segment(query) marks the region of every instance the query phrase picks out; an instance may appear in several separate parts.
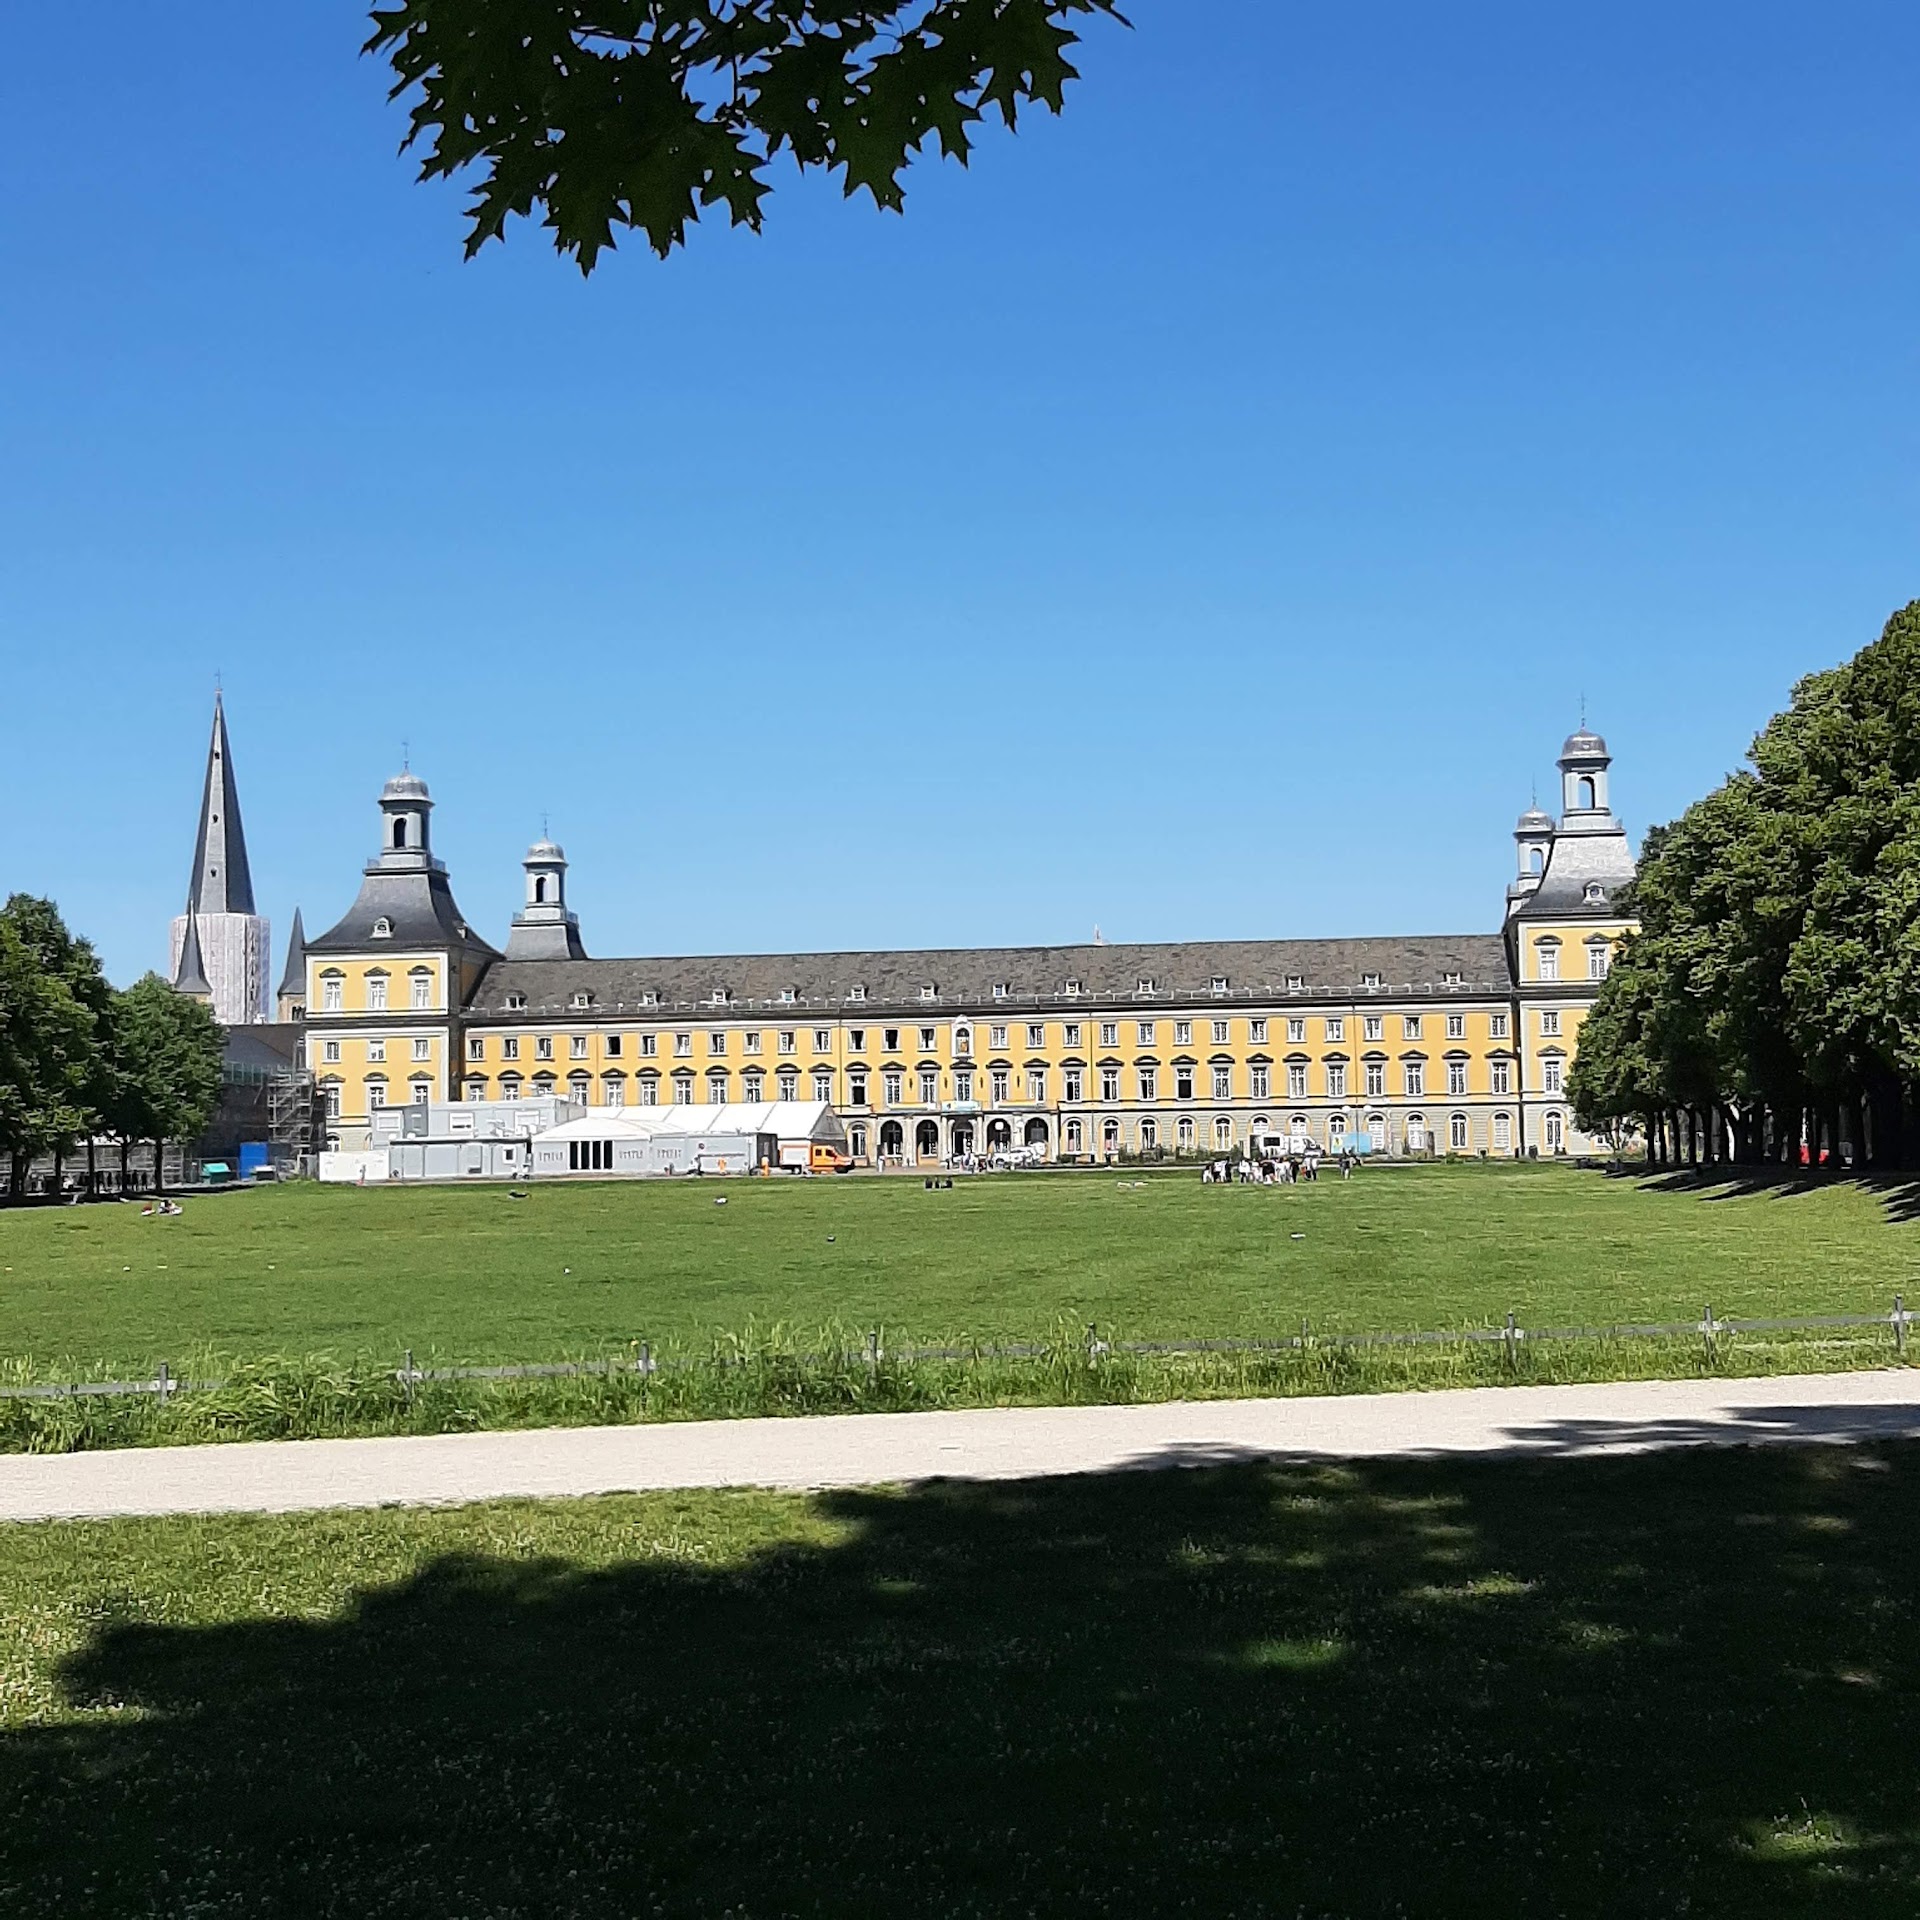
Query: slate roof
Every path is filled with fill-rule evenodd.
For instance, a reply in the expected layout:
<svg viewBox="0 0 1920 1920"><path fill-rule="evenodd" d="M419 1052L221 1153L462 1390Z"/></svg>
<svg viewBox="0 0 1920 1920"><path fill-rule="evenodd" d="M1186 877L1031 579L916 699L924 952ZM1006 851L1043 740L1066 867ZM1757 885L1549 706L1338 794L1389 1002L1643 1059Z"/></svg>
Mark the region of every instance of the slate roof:
<svg viewBox="0 0 1920 1920"><path fill-rule="evenodd" d="M202 914L223 913L254 914L256 909L221 696L217 692L189 894L189 911Z"/></svg>
<svg viewBox="0 0 1920 1920"><path fill-rule="evenodd" d="M488 968L468 1009L471 1016L503 1019L568 1013L576 993L589 993L593 1014L677 1012L691 1016L743 1009L844 1014L849 1008L931 1016L939 1011L1184 1004L1390 998L1414 993L1505 994L1512 987L1505 945L1497 933L1349 939L1090 944L1034 947L690 956L593 960L501 960ZM1380 976L1379 989L1361 987L1368 973ZM524 1007L508 1009L509 996L524 996ZM1137 991L1146 978L1155 984L1150 996ZM1218 976L1229 982L1224 994L1212 989Z"/></svg>
<svg viewBox="0 0 1920 1920"><path fill-rule="evenodd" d="M454 900L445 871L437 865L429 869L392 870L368 869L353 905L336 925L305 942L308 955L337 952L365 955L389 946L398 949L455 949L486 959L497 952L467 925ZM376 938L372 928L382 918L390 924L390 934Z"/></svg>

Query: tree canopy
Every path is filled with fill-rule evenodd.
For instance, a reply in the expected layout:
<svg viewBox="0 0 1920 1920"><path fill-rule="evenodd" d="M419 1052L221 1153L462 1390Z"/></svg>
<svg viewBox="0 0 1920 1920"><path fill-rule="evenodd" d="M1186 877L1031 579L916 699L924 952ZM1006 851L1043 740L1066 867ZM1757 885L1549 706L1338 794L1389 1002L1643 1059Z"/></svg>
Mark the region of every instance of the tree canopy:
<svg viewBox="0 0 1920 1920"><path fill-rule="evenodd" d="M1796 1155L1802 1142L1838 1144L1881 1166L1909 1165L1920 1086L1920 601L1891 617L1880 638L1842 666L1805 679L1751 747L1750 764L1648 839L1630 901L1641 930L1625 942L1583 1033L1571 1087L1585 1126L1637 1125L1663 1145L1679 1132L1714 1155L1752 1161Z"/></svg>
<svg viewBox="0 0 1920 1920"><path fill-rule="evenodd" d="M503 234L510 217L540 215L556 246L589 274L619 229L638 229L664 258L707 209L722 208L733 225L761 229L770 165L784 153L799 168L837 172L847 197L865 191L880 208L900 209L905 165L931 139L943 156L967 163L978 128L991 114L1012 129L1023 106L1062 110L1078 16L1123 19L1114 0L403 0L373 10L365 52L385 56L396 76L391 97L413 96L404 148L420 148L423 181L477 170L466 248L469 257Z"/></svg>

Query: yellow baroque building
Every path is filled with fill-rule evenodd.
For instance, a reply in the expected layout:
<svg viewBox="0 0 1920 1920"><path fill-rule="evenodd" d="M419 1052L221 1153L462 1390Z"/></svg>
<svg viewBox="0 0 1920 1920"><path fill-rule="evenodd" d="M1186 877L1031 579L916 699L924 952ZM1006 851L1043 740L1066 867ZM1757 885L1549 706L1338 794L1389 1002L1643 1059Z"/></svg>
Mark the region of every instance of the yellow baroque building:
<svg viewBox="0 0 1920 1920"><path fill-rule="evenodd" d="M1061 1159L1339 1142L1357 1133L1380 1153L1528 1156L1599 1150L1575 1125L1565 1089L1581 1026L1627 921L1616 898L1635 870L1625 831L1609 808L1607 743L1583 727L1563 745L1561 816L1530 808L1514 830L1519 859L1500 932L1441 936L589 959L567 899L565 854L544 840L525 856L526 896L501 953L466 924L431 846L429 789L408 771L381 792L382 842L345 917L289 954L280 1017L304 1020L305 1057L326 1095L332 1146L364 1145L373 1112L386 1104L558 1096L605 1107L819 1098L835 1105L860 1163L907 1166L1022 1145Z"/></svg>

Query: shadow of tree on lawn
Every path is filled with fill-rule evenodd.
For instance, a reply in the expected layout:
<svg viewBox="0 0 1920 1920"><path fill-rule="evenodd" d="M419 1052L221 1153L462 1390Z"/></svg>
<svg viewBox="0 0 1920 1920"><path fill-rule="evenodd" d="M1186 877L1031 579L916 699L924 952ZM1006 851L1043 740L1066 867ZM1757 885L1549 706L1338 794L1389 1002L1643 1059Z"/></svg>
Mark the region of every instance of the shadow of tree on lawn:
<svg viewBox="0 0 1920 1920"><path fill-rule="evenodd" d="M1909 1173L1718 1165L1650 1172L1643 1167L1622 1167L1620 1176L1634 1179L1647 1191L1693 1195L1709 1202L1755 1197L1800 1198L1836 1186L1853 1187L1878 1196L1891 1221L1898 1225L1920 1219L1920 1179Z"/></svg>
<svg viewBox="0 0 1920 1920"><path fill-rule="evenodd" d="M137 1703L149 1717L87 1720L0 1736L0 1902L16 1912L523 1916L661 1914L1860 1915L1911 1918L1920 1890L1920 1706L1912 1660L1920 1577L1920 1444L1762 1449L1581 1461L1523 1459L1269 1466L831 1496L840 1544L777 1546L720 1570L640 1557L657 1504L597 1502L608 1526L632 1528L637 1557L591 1571L557 1558L440 1557L329 1620L264 1619L210 1628L106 1623L64 1674L76 1703ZM292 1520L253 1524L245 1548L269 1563Z"/></svg>

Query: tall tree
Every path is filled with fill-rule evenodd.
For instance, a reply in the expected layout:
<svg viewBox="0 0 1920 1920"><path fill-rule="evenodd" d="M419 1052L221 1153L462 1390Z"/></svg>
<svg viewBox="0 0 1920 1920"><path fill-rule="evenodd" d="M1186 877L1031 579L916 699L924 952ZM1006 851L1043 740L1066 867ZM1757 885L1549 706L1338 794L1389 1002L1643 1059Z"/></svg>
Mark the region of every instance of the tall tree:
<svg viewBox="0 0 1920 1920"><path fill-rule="evenodd" d="M115 1075L109 1122L122 1144L123 1173L127 1147L137 1139L153 1143L156 1187L161 1183L162 1147L167 1140L190 1141L204 1131L218 1102L222 1075L222 1031L208 1007L179 993L151 972L116 996L110 1021Z"/></svg>
<svg viewBox="0 0 1920 1920"><path fill-rule="evenodd" d="M510 217L540 215L556 246L589 274L618 229L638 229L664 258L706 209L723 208L730 223L760 230L772 163L785 154L797 169L837 173L847 197L865 191L880 208L900 209L904 167L931 139L943 156L967 163L978 127L992 114L1012 129L1023 106L1062 110L1078 16L1123 19L1114 0L401 0L372 10L367 52L386 56L396 76L392 96L413 96L405 147L420 147L423 181L476 169L466 253L502 236Z"/></svg>
<svg viewBox="0 0 1920 1920"><path fill-rule="evenodd" d="M108 1083L103 1031L111 994L91 944L70 934L52 901L15 893L0 908L0 1148L7 1152L9 1193L17 1200L23 1192L28 1163L42 1153L61 1155L95 1126Z"/></svg>

